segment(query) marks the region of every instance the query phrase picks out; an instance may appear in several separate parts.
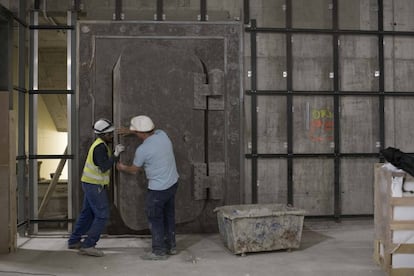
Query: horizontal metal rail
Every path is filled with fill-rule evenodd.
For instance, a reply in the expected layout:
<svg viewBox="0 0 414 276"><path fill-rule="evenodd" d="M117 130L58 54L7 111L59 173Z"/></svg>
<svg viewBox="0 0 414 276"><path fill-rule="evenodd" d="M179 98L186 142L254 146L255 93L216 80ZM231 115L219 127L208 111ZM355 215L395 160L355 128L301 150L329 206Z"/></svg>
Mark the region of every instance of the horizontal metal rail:
<svg viewBox="0 0 414 276"><path fill-rule="evenodd" d="M54 222L75 222L75 219L32 219L31 218L30 223L37 223Z"/></svg>
<svg viewBox="0 0 414 276"><path fill-rule="evenodd" d="M264 153L262 154L259 153L255 154L245 154L245 157L249 159L260 158L266 159L275 158L339 158L337 157L344 158L380 158L382 154L378 153L294 153L290 154L286 153L287 154L281 153Z"/></svg>
<svg viewBox="0 0 414 276"><path fill-rule="evenodd" d="M386 92L378 91L303 91L271 90L245 90L246 95L250 95L275 96L297 95L306 96L331 96L335 95L352 96L385 96L389 97L400 96L414 96L414 92L408 91L407 92L403 91L384 91Z"/></svg>
<svg viewBox="0 0 414 276"><path fill-rule="evenodd" d="M31 30L75 30L75 26L71 25L30 25L29 28Z"/></svg>
<svg viewBox="0 0 414 276"><path fill-rule="evenodd" d="M74 159L74 155L29 155L28 159L60 159Z"/></svg>
<svg viewBox="0 0 414 276"><path fill-rule="evenodd" d="M73 90L29 90L29 94L75 94L75 91Z"/></svg>
<svg viewBox="0 0 414 276"><path fill-rule="evenodd" d="M338 220L338 217L334 216L336 215L308 215L310 216L305 215L304 218L306 220L328 219L337 220ZM350 218L348 219L361 218L367 218L371 219L375 216L372 214L358 214L352 215L342 214L339 216L339 219L343 219Z"/></svg>
<svg viewBox="0 0 414 276"><path fill-rule="evenodd" d="M245 30L247 32L251 32L274 33L291 33L289 34L295 33L304 34L308 33L311 34L342 35L373 35L394 36L414 36L414 31L389 31L367 30L349 30L345 29L341 30L323 29L317 29L295 28L280 28L258 27L246 27Z"/></svg>

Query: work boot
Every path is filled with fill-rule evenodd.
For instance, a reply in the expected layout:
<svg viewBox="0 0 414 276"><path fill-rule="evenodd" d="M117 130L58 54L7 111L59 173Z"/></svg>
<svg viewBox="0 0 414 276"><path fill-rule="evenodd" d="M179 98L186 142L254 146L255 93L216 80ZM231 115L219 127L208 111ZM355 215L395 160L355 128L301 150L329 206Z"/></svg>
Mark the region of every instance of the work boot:
<svg viewBox="0 0 414 276"><path fill-rule="evenodd" d="M80 249L81 247L81 243L79 240L78 242L70 244L68 242L68 249Z"/></svg>
<svg viewBox="0 0 414 276"><path fill-rule="evenodd" d="M141 259L146 260L164 260L168 259L168 256L166 254L162 255L159 255L152 252L150 252L146 254L141 256Z"/></svg>
<svg viewBox="0 0 414 276"><path fill-rule="evenodd" d="M167 249L167 254L170 255L176 255L177 253L177 252L176 248L172 248L168 250Z"/></svg>
<svg viewBox="0 0 414 276"><path fill-rule="evenodd" d="M101 250L97 249L94 247L89 247L87 248L80 248L79 250L79 254L84 255L92 256L96 257L100 257L104 256L104 254Z"/></svg>

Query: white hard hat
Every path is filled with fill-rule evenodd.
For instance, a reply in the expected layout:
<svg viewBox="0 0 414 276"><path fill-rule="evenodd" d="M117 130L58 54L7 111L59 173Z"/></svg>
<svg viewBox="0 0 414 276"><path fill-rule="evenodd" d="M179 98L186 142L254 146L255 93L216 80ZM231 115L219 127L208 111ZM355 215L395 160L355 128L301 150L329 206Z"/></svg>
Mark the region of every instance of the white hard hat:
<svg viewBox="0 0 414 276"><path fill-rule="evenodd" d="M104 133L112 132L114 131L114 127L111 121L103 118L96 121L93 127L95 133L99 134Z"/></svg>
<svg viewBox="0 0 414 276"><path fill-rule="evenodd" d="M154 129L154 127L155 127L153 122L149 117L144 115L140 115L140 116L133 117L131 120L130 130L135 131L144 132L148 132Z"/></svg>

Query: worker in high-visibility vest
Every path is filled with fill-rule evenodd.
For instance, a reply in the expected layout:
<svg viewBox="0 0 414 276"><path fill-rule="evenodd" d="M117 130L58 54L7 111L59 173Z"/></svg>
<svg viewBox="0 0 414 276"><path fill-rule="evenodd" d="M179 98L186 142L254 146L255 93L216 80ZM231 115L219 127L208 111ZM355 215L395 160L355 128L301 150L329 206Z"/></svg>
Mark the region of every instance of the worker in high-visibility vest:
<svg viewBox="0 0 414 276"><path fill-rule="evenodd" d="M124 151L125 147L120 144L115 146L114 155L108 144L112 143L114 128L112 122L106 119L100 119L95 122L93 128L97 138L90 147L88 153L85 163L81 180L82 187L84 194L83 206L73 231L68 241L68 249L78 249L81 254L100 257L104 255L102 251L94 247L95 246L105 228L109 215L109 203L107 189L110 182L110 176L112 165L119 160L120 153ZM88 234L82 241L82 235Z"/></svg>

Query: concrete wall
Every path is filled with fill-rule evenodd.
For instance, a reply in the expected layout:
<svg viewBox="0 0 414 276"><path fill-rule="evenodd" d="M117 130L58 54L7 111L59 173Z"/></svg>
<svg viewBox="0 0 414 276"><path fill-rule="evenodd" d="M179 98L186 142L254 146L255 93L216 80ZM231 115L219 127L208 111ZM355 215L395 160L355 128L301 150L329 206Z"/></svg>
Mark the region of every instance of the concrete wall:
<svg viewBox="0 0 414 276"><path fill-rule="evenodd" d="M324 34L294 34L292 38L293 78L293 90L314 92L333 90L333 36ZM298 96L293 98L293 153L332 153L334 149L333 138L333 96ZM341 96L339 104L340 116L340 152L345 153L379 153L379 102L377 97ZM377 91L379 87L379 57L377 36L351 35L339 36L339 89L345 91ZM333 197L334 167L333 159L294 159L293 169L294 205L308 209L310 215L333 215ZM377 159L363 158L341 159L340 168L340 193L342 197L342 213L347 214L372 213L373 173L371 166ZM287 97L273 96L258 97L258 153L287 153ZM257 89L262 90L286 90L287 79L283 74L286 70L286 36L281 33L257 33ZM413 91L413 85L410 76L412 69L412 39L408 37L385 37L385 91ZM258 176L258 203L277 202L287 202L287 159L259 159ZM294 28L307 28L328 29L332 27L332 2L327 0L293 0L292 5L292 24ZM378 26L377 0L347 1L339 1L339 28L355 30L376 30ZM386 146L395 146L410 152L411 146L406 137L411 137L412 131L406 118L394 115L398 109L407 116L411 115L410 99L397 99L391 98L386 100ZM257 27L285 27L286 7L284 0L272 1L250 1L250 19L257 19ZM389 30L413 30L413 24L409 11L413 10L412 1L384 1L384 29ZM164 12L167 20L195 20L199 12L199 1L165 1ZM243 1L208 1L209 20L233 20L242 16ZM124 4L125 19L152 19L155 6L143 1L133 1ZM84 5L84 10L90 18L105 19L112 17L115 2L105 1L97 8L92 0ZM249 154L251 142L250 98L245 96L245 152ZM250 70L250 33L245 33L245 88L250 89L250 80L246 72ZM251 201L251 163L246 159L245 203ZM312 124L322 113L325 129L314 129Z"/></svg>
<svg viewBox="0 0 414 276"><path fill-rule="evenodd" d="M293 34L292 45L293 68L292 73L293 89L313 92L333 89L333 37L326 34ZM313 153L333 154L334 146L332 139L332 112L335 107L332 96L305 96L293 97L293 152L302 154ZM379 98L354 95L339 97L340 137L339 146L341 153L378 153L380 147L379 122ZM376 91L380 88L379 67L379 49L377 35L339 35L339 58L338 71L339 89L345 91ZM295 207L304 207L310 215L332 215L334 206L334 159L300 158L293 160L293 195ZM356 157L340 159L340 205L343 214L373 214L373 165L378 159ZM257 103L258 129L258 153L287 153L287 96L260 96ZM258 90L283 90L287 89L286 66L286 36L282 33L257 33L257 72ZM414 38L410 36L384 36L385 91L414 91ZM411 139L414 133L410 118L414 116L413 97L386 97L385 102L385 146L395 146L406 152L414 152L414 148ZM287 202L287 161L283 158L258 159L258 203ZM378 26L377 0L338 0L339 10L339 28L354 30L376 30ZM328 29L332 27L332 3L328 0L292 0L292 23L294 28L307 28ZM410 0L384 0L384 30L414 31L414 2ZM257 19L257 26L284 28L286 16L284 0L250 0L250 19ZM243 0L215 1L209 0L207 9L210 21L243 19ZM164 12L166 20L196 21L199 14L199 1L190 0L165 1ZM85 20L111 20L114 13L115 1L82 1L82 12ZM155 1L124 1L124 20L154 20ZM245 130L243 147L245 153L251 153L251 97L244 95L242 99L245 108L243 122ZM249 90L252 84L247 72L251 70L250 57L250 33L246 32L244 39L244 88ZM245 179L244 200L247 204L251 200L251 160L245 159ZM48 10L63 11L67 9L68 1L48 1ZM326 128L314 127L313 123L322 123Z"/></svg>
<svg viewBox="0 0 414 276"><path fill-rule="evenodd" d="M333 79L330 75L333 70L333 51L332 36L323 34L292 34L293 73L293 90L314 92L333 89ZM378 91L379 87L379 56L377 35L339 35L339 89L345 91ZM345 96L340 98L339 106L340 116L340 149L342 153L379 153L379 97ZM293 160L293 200L296 207L303 207L308 211L308 215L333 215L334 159L306 158ZM293 153L333 153L334 145L330 137L333 133L332 129L321 129L310 132L315 114L326 114L324 124L334 119L328 115L334 108L333 97L325 96L293 96ZM373 166L376 158L343 158L340 162L340 189L342 214L373 214ZM286 69L286 40L284 34L272 33L257 33L257 89L262 90L285 90L287 81L282 75ZM287 132L286 119L286 96L258 96L258 153L286 153ZM385 91L414 91L412 78L413 58L413 37L385 37ZM386 98L385 103L385 147L392 146L398 147L407 152L413 152L414 148L411 141L413 128L410 124L413 110L411 97L402 98ZM285 159L259 159L258 180L258 202L286 202L287 163ZM377 1L344 1L339 1L339 27L344 29L359 30L376 30L378 26ZM292 24L294 28L315 28L322 29L331 28L331 0L306 1L296 0L292 2ZM413 31L414 27L410 13L414 10L412 1L390 1L384 1L384 30ZM257 27L285 27L284 1L251 1L250 17L257 20ZM246 98L245 104L246 108L246 152L250 151L251 136L250 101ZM250 160L246 164L246 202L251 198L251 184L249 180ZM246 70L251 70L250 59L249 34L246 34ZM246 78L246 89L250 89L250 80Z"/></svg>

